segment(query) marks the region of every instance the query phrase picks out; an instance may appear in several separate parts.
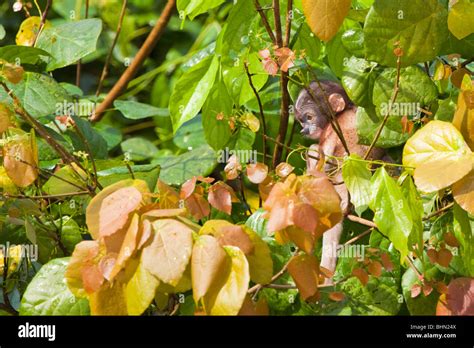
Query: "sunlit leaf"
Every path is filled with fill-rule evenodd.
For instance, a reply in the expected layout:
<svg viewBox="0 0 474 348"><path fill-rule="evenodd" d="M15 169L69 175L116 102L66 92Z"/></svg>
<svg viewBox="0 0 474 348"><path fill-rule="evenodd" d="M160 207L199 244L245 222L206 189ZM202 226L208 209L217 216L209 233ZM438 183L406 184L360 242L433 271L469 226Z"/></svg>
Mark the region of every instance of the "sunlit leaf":
<svg viewBox="0 0 474 348"><path fill-rule="evenodd" d="M191 229L182 223L175 220L167 219L161 219L153 222L152 227L155 233L152 242L143 248L142 263L146 269L160 280L173 286L175 286L181 278L191 257L193 242Z"/></svg>
<svg viewBox="0 0 474 348"><path fill-rule="evenodd" d="M314 300L318 293L319 265L319 261L315 256L306 254L301 254L292 258L288 266L288 271L295 282L297 287L303 300Z"/></svg>
<svg viewBox="0 0 474 348"><path fill-rule="evenodd" d="M322 40L327 42L328 41L335 36L344 19L349 12L351 5L351 0L303 0L303 10L307 21L313 33L317 35Z"/></svg>

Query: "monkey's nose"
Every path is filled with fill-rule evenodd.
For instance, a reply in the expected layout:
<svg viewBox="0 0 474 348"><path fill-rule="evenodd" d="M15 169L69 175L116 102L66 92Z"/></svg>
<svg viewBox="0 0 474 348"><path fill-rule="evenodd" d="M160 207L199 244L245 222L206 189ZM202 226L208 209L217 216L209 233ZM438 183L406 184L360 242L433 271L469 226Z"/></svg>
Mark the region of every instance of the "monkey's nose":
<svg viewBox="0 0 474 348"><path fill-rule="evenodd" d="M309 133L309 129L306 127L301 130L301 134L306 135L310 134Z"/></svg>

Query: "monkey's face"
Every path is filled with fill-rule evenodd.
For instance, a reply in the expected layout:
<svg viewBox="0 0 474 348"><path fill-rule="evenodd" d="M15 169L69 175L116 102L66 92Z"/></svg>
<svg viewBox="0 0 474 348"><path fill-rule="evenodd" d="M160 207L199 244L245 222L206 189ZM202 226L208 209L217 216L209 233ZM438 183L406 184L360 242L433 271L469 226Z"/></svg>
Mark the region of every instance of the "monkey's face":
<svg viewBox="0 0 474 348"><path fill-rule="evenodd" d="M315 140L319 140L323 131L327 124L326 120L322 117L318 117L317 112L312 108L305 108L299 112L296 108L295 116L298 121L302 127L301 134L307 137Z"/></svg>
<svg viewBox="0 0 474 348"><path fill-rule="evenodd" d="M336 115L344 111L350 102L345 92L341 86L336 83L328 81L320 82L327 96L327 100L316 82L310 84L311 95L307 89L303 89L300 93L295 104L295 117L302 127L301 133L307 137L315 140L319 140L323 132L327 127L332 113Z"/></svg>

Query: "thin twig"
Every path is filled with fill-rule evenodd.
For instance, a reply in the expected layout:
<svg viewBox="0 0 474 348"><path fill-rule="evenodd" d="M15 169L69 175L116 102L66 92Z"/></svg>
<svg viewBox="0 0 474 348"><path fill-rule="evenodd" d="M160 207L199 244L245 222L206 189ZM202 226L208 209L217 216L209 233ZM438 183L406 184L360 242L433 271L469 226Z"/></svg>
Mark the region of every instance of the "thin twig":
<svg viewBox="0 0 474 348"><path fill-rule="evenodd" d="M103 83L108 73L108 68L113 55L113 51L118 41L119 36L121 32L123 20L126 12L127 4L128 0L123 0L122 6L119 19L116 30L115 36L107 56L102 72L95 95L97 96L99 95L103 85Z"/></svg>
<svg viewBox="0 0 474 348"><path fill-rule="evenodd" d="M39 200L46 199L54 199L67 198L67 197L83 195L89 194L89 191L81 191L77 192L73 192L61 194L51 195L34 196L24 195L16 195L4 194L2 195L6 198L27 199L35 199Z"/></svg>
<svg viewBox="0 0 474 348"><path fill-rule="evenodd" d="M77 61L76 74L76 86L79 87L80 87L81 74L82 66L82 61L80 58L78 62ZM86 20L88 18L89 10L89 0L86 0L85 17Z"/></svg>
<svg viewBox="0 0 474 348"><path fill-rule="evenodd" d="M372 228L369 228L369 229L356 236L349 240L344 243L344 245L349 245L361 239L372 232Z"/></svg>
<svg viewBox="0 0 474 348"><path fill-rule="evenodd" d="M423 218L424 221L431 219L433 217L437 216L453 207L454 206L454 202L452 202L450 203L436 211L431 213Z"/></svg>
<svg viewBox="0 0 474 348"><path fill-rule="evenodd" d="M383 119L381 124L378 129L364 157L364 159L368 159L380 136L384 127L386 124L390 115L391 111L399 92L400 73L401 69L401 56L397 56L397 74L394 89L388 108L387 112Z"/></svg>
<svg viewBox="0 0 474 348"><path fill-rule="evenodd" d="M248 62L244 62L244 66L248 79L250 86L253 91L258 103L261 123L262 123L262 129L263 157L263 163L265 163L266 155L267 151L266 146L266 138L267 130L266 123L263 106L262 102L257 90L254 85L252 79L252 75L249 71L248 66Z"/></svg>
<svg viewBox="0 0 474 348"><path fill-rule="evenodd" d="M350 215L347 215L347 219L354 222L367 226L373 228L378 228L376 224L372 221L363 218L357 217L359 216L352 215L348 214Z"/></svg>
<svg viewBox="0 0 474 348"><path fill-rule="evenodd" d="M50 8L51 8L53 0L47 0L47 2L44 10L41 16L41 20L40 24L39 29L35 37L34 44L33 42L33 47L36 46L37 41L43 30L45 25L47 16ZM27 6L22 6L25 7Z"/></svg>
<svg viewBox="0 0 474 348"><path fill-rule="evenodd" d="M260 16L262 20L262 22L267 32L270 37L271 40L276 46L277 42L277 41L274 34L272 29L271 28L267 17L265 13L258 0L254 0L254 4L256 9Z"/></svg>
<svg viewBox="0 0 474 348"><path fill-rule="evenodd" d="M274 275L273 276L268 284L270 284L277 280L286 272L289 265L292 260L298 253L299 249L297 247L294 253L288 260L282 268ZM263 287L267 284L256 284L256 285L249 289L248 292L250 294L257 292Z"/></svg>
<svg viewBox="0 0 474 348"><path fill-rule="evenodd" d="M161 37L170 19L175 7L176 0L168 0L168 1L160 17L135 57L105 98L98 106L90 119L95 122L100 120L107 109L113 104L114 100L120 96L126 89L130 81L135 75L141 67L146 58L148 57Z"/></svg>

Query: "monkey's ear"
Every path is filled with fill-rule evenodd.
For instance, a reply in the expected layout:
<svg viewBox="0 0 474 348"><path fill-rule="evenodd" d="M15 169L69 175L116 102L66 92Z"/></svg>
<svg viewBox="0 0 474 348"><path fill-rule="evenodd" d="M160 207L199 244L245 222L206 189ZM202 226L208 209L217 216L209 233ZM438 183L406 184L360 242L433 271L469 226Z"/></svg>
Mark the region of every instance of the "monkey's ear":
<svg viewBox="0 0 474 348"><path fill-rule="evenodd" d="M345 109L346 105L346 103L343 96L341 94L337 93L334 93L330 95L328 99L332 109L333 109L333 111L337 113L341 112Z"/></svg>

